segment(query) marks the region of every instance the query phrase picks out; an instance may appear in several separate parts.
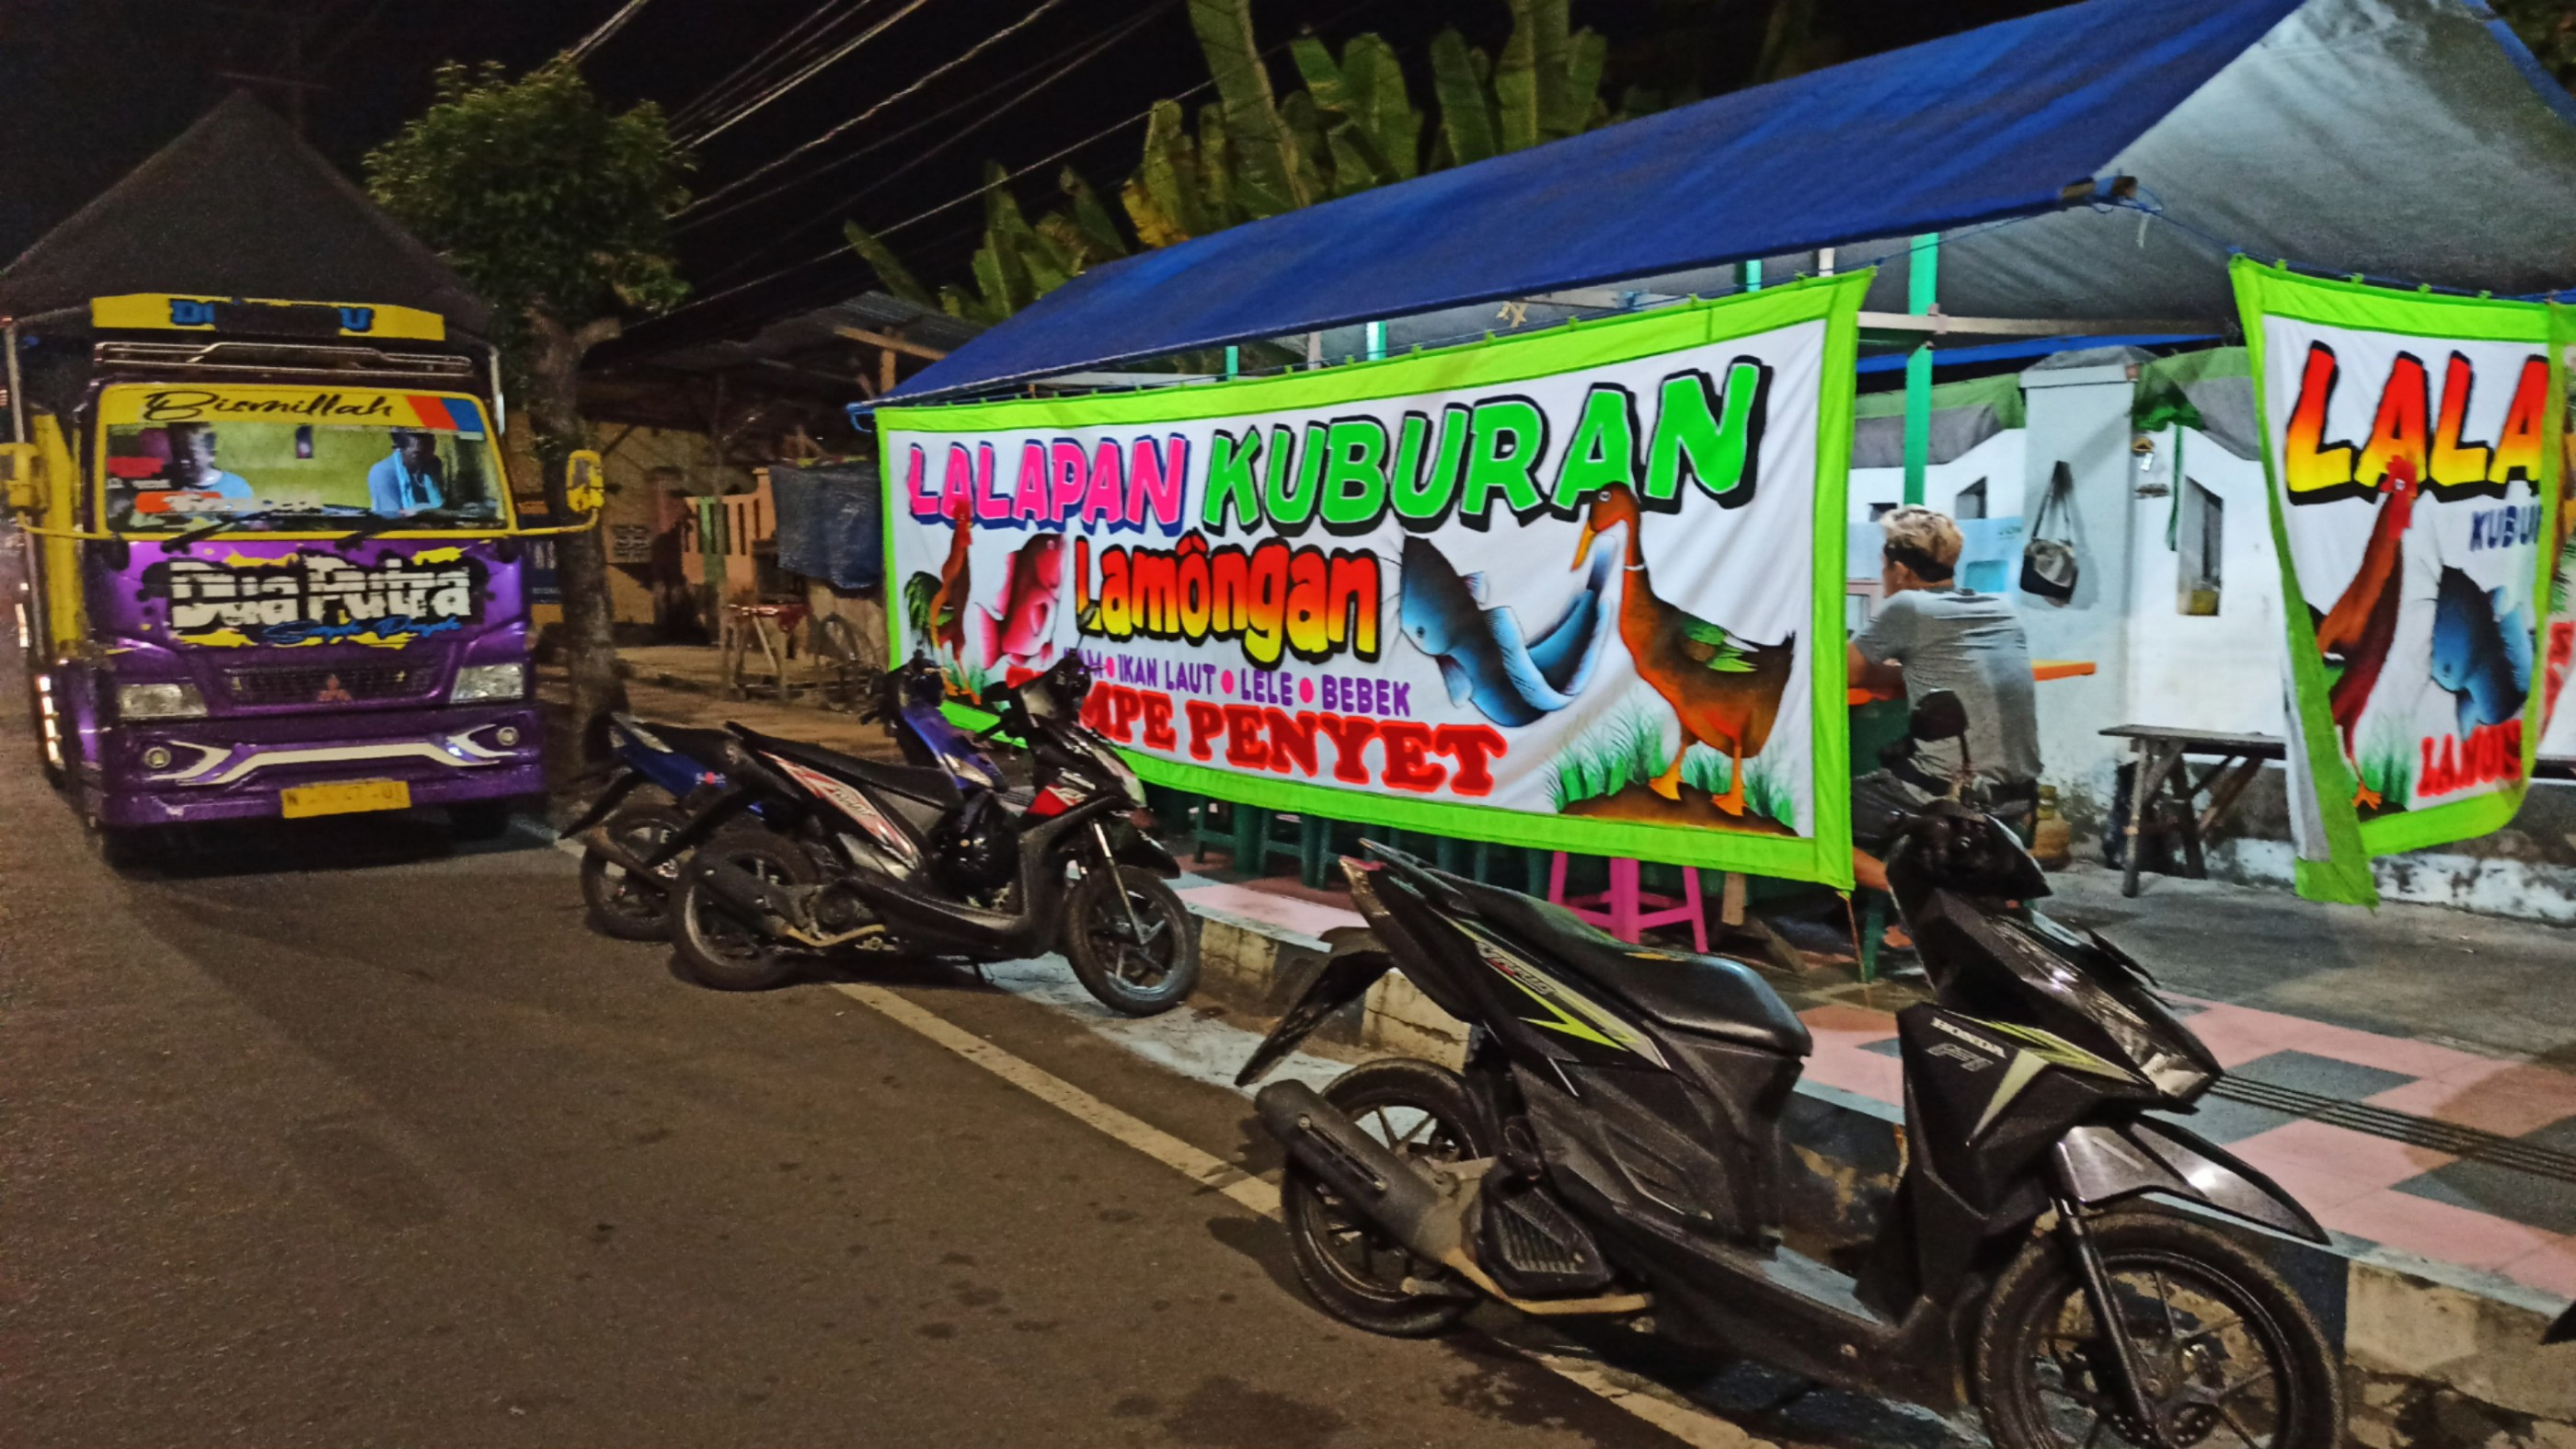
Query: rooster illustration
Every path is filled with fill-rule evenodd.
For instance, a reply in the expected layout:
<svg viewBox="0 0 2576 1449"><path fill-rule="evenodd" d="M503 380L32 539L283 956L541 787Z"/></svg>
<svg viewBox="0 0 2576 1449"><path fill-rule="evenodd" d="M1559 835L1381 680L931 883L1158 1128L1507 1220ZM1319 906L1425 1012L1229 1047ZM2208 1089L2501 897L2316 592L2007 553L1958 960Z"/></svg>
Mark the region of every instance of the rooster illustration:
<svg viewBox="0 0 2576 1449"><path fill-rule="evenodd" d="M1716 809L1740 817L1746 809L1744 759L1765 748L1795 661L1795 634L1769 645L1741 637L1723 626L1692 615L1654 594L1640 542L1640 509L1633 492L1614 484L1594 494L1574 559L1580 568L1600 532L1625 525L1624 585L1617 625L1640 678L1662 695L1676 715L1683 734L1670 766L1649 787L1667 800L1679 800L1684 760L1694 739L1728 755L1732 769L1728 791L1711 799Z"/></svg>
<svg viewBox="0 0 2576 1449"><path fill-rule="evenodd" d="M2340 596L2315 626L2318 648L2328 663L2341 669L2329 690L2330 712L2340 732L2348 757L2354 749L2354 733L2382 672L2395 634L2402 591L2403 539L2409 527L2420 481L2411 460L2393 459L2379 489L2384 494L2358 569ZM2381 803L2377 793L2364 785L2356 802L2370 808Z"/></svg>

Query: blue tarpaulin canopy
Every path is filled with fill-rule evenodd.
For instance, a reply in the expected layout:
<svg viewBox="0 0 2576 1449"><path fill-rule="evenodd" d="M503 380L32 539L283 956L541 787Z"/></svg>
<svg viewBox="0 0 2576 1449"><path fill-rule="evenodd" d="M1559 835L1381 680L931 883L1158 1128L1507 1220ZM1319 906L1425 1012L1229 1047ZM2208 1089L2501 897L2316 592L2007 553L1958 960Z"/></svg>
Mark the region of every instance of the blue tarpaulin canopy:
<svg viewBox="0 0 2576 1449"><path fill-rule="evenodd" d="M2491 15L2450 0L2089 0L1255 222L1088 271L897 389L901 399L988 391L1054 373L1450 309L1471 304L1649 278L1722 290L1731 278L1707 267L1844 246L1853 266L1923 233L1944 233L1940 303L1951 315L2224 320L2231 312L2222 263L2229 245L2305 262L2499 291L2535 291L2576 281L2576 132L2565 100ZM2138 183L2137 205L2171 223L2150 229L2142 211L2100 205L2122 176ZM1901 259L1871 305L1901 305ZM1530 308L1533 325L1565 315Z"/></svg>

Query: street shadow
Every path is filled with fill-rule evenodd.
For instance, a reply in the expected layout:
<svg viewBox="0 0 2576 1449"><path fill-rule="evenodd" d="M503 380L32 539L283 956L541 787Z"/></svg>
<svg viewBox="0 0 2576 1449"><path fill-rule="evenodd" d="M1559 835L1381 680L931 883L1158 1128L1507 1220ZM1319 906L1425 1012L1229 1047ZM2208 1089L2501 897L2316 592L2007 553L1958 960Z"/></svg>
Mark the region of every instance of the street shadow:
<svg viewBox="0 0 2576 1449"><path fill-rule="evenodd" d="M536 816L514 815L501 833L475 839L461 835L443 811L422 809L384 814L297 820L267 819L191 824L109 838L101 842L101 853L117 874L131 880L195 880L254 875L352 872L392 868L439 860L550 849L553 832Z"/></svg>

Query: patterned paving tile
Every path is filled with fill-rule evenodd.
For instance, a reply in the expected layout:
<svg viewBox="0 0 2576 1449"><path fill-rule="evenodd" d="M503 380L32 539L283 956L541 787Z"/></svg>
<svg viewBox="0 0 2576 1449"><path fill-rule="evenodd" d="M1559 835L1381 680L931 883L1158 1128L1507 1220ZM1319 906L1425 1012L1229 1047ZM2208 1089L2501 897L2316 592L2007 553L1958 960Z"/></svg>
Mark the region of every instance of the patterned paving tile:
<svg viewBox="0 0 2576 1449"><path fill-rule="evenodd" d="M2349 1102L2358 1102L2416 1080L2408 1075L2294 1048L2269 1054L2229 1070L2229 1076Z"/></svg>
<svg viewBox="0 0 2576 1449"><path fill-rule="evenodd" d="M2517 1223L2490 1214L2398 1191L2378 1191L2312 1211L2331 1229L2428 1258L2474 1268L2499 1270L2563 1241L2563 1236Z"/></svg>
<svg viewBox="0 0 2576 1449"><path fill-rule="evenodd" d="M2571 1297L2576 1297L2576 1238L2563 1238L2532 1253L2507 1263L2501 1271L2508 1276L2528 1285Z"/></svg>
<svg viewBox="0 0 2576 1449"><path fill-rule="evenodd" d="M2230 1150L2263 1171L2277 1175L2292 1168L2327 1173L2376 1189L2385 1189L2456 1161L2448 1155L2323 1123L2302 1119L2233 1143Z"/></svg>
<svg viewBox="0 0 2576 1449"><path fill-rule="evenodd" d="M2522 1225L2560 1234L2576 1233L2576 1185L2524 1173L2496 1164L2472 1159L2459 1161L2394 1184L2395 1191L2497 1216ZM2568 1121L2520 1136L2519 1141L2561 1152L2576 1150L2576 1121Z"/></svg>
<svg viewBox="0 0 2576 1449"><path fill-rule="evenodd" d="M2206 1095L2187 1113L2153 1113L2217 1144L2224 1145L2242 1141L2302 1119L2291 1114Z"/></svg>
<svg viewBox="0 0 2576 1449"><path fill-rule="evenodd" d="M2507 1136L2521 1136L2576 1116L2576 1075L2535 1065L2489 1062L2476 1067L2419 1080L2370 1097L2369 1104Z"/></svg>

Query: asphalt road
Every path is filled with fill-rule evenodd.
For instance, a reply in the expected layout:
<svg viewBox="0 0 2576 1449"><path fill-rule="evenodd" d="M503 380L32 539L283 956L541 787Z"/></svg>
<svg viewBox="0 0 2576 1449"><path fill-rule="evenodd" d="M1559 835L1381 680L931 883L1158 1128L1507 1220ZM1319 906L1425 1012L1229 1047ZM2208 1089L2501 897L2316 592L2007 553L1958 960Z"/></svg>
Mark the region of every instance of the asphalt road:
<svg viewBox="0 0 2576 1449"><path fill-rule="evenodd" d="M1613 1404L1478 1338L1393 1342L1338 1327L1295 1295L1275 1225L823 984L728 997L677 980L662 950L605 941L582 928L571 862L532 829L493 848L452 848L433 816L282 824L210 837L175 869L112 872L41 778L15 711L15 659L0 661L0 1070L0 1441L10 1445L959 1445L1670 1444ZM1268 1169L1243 1098L1154 1068L1058 1011L937 970L894 980L912 1001L1210 1154Z"/></svg>

